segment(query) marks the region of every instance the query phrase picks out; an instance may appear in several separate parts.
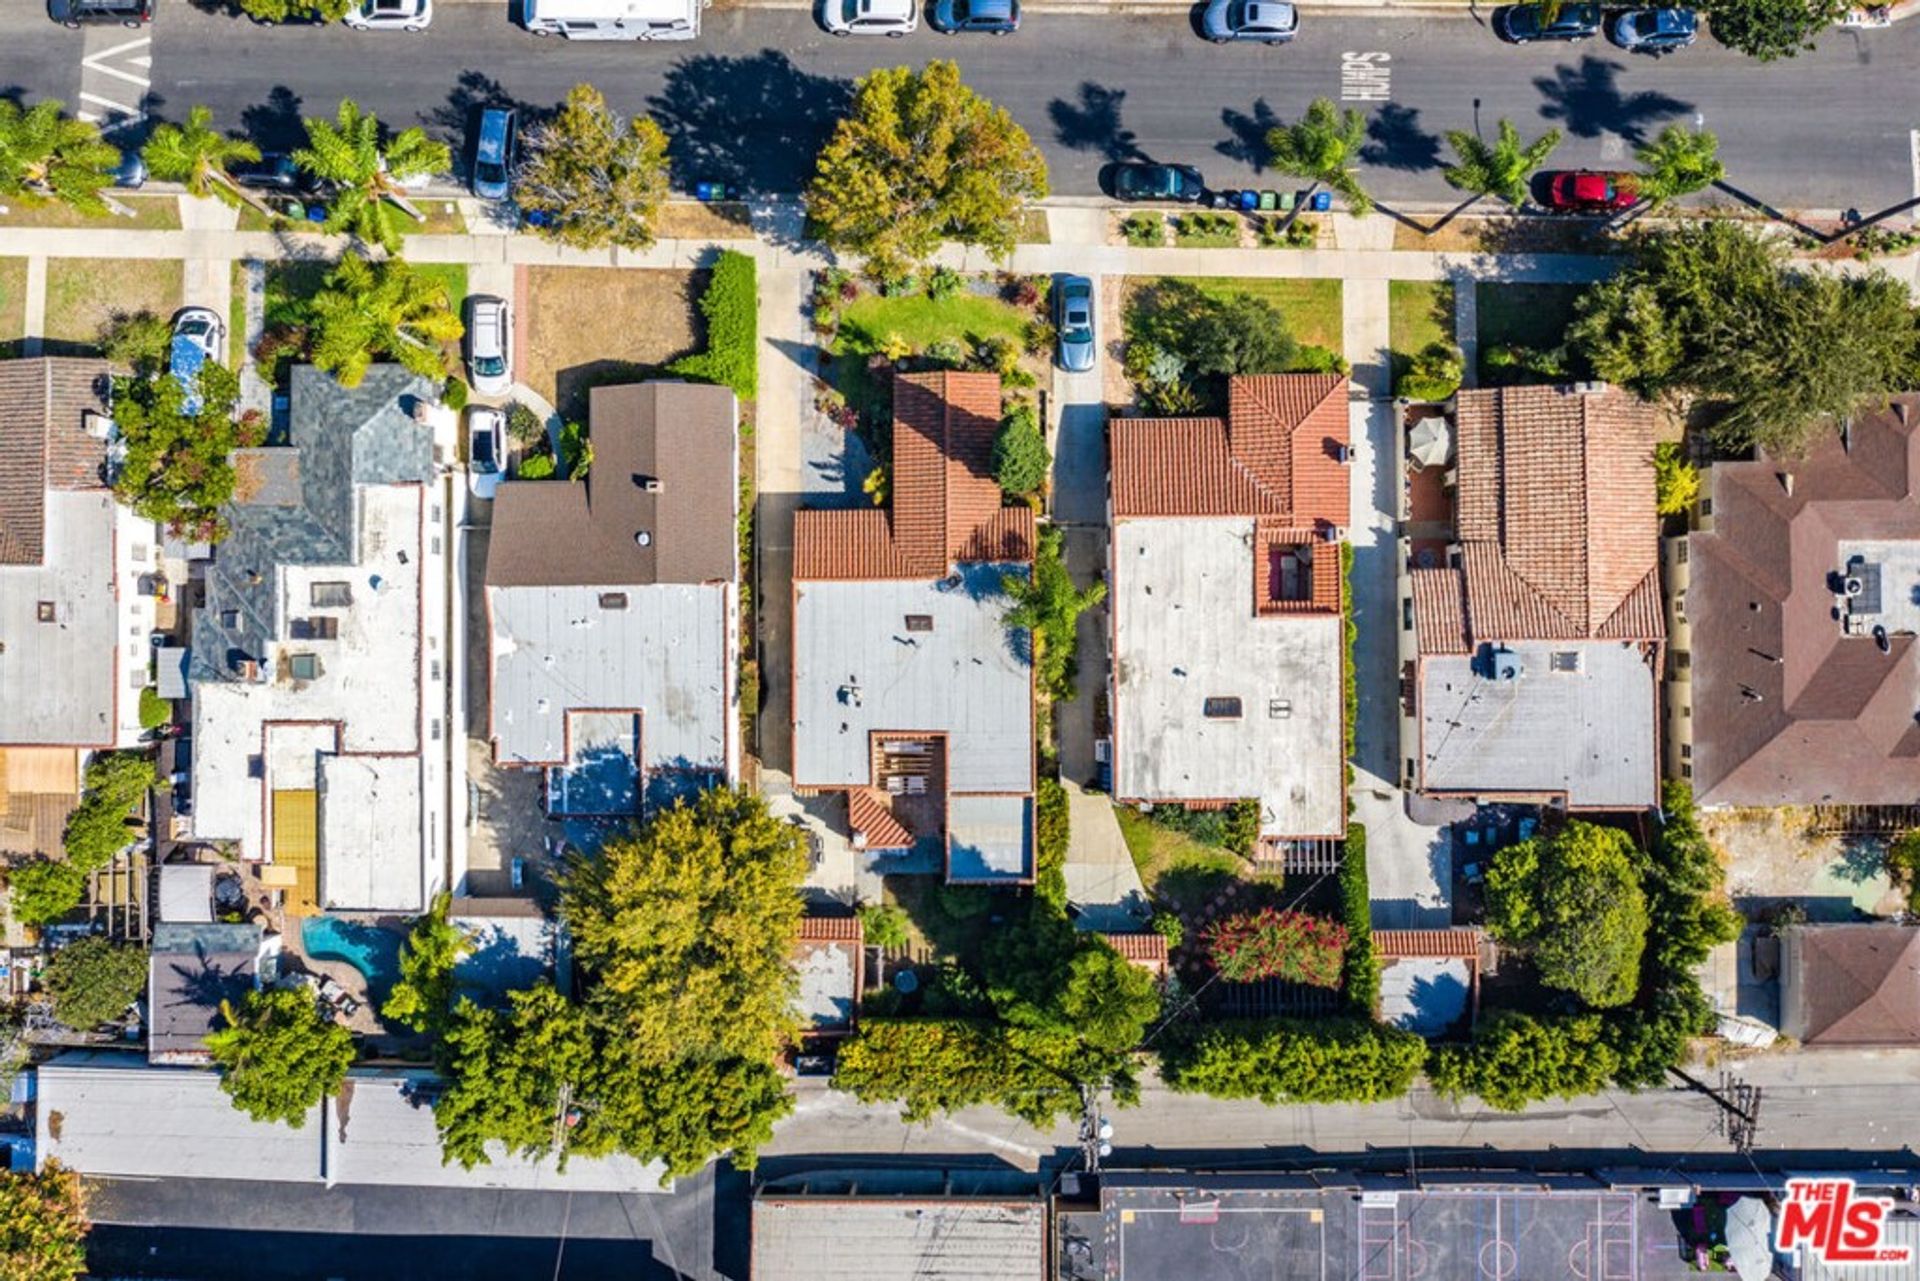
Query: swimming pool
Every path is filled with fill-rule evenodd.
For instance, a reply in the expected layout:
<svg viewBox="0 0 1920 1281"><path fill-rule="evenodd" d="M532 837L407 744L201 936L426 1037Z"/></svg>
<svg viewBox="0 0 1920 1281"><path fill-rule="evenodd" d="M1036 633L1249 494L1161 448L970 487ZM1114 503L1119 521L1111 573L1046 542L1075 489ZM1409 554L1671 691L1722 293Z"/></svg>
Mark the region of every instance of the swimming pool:
<svg viewBox="0 0 1920 1281"><path fill-rule="evenodd" d="M398 963L402 937L398 932L379 926L323 914L306 918L301 925L301 949L312 959L338 961L349 964L367 977L371 996L382 1002L398 977Z"/></svg>

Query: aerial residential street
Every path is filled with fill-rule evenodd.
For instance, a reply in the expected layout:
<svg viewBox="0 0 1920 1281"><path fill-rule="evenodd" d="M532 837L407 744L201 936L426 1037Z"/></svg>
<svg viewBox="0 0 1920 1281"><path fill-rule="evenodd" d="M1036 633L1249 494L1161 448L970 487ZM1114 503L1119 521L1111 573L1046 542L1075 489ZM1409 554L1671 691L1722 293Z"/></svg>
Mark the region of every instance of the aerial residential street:
<svg viewBox="0 0 1920 1281"><path fill-rule="evenodd" d="M1557 125L1569 136L1555 160L1570 165L1617 165L1664 121L1700 122L1718 134L1731 186L1777 207L1875 210L1916 196L1910 132L1920 121L1920 92L1907 70L1920 61L1920 22L1872 32L1830 31L1814 53L1762 65L1706 39L1664 60L1627 54L1599 39L1572 46L1499 44L1479 15L1407 14L1387 17L1308 9L1297 42L1284 48L1211 46L1195 36L1185 13L1081 17L1035 12L1011 40L945 39L925 30L906 40L833 40L802 10L709 10L698 41L655 45L537 40L510 23L506 4L444 4L424 34L365 34L338 26L269 28L171 3L151 28L151 48L127 49L118 28L73 33L48 22L38 0L0 0L0 89L73 101L83 89L83 56L124 95L151 79L151 111L172 118L198 103L281 147L297 141L297 115L324 112L349 95L397 127L417 121L456 137L471 107L502 101L549 108L577 81L595 82L620 109L651 112L672 137L682 185L703 178L770 192L797 190L852 78L873 67L942 56L959 60L970 85L1013 112L1044 150L1057 194L1093 195L1103 163L1141 157L1197 164L1217 187L1251 180L1267 126L1294 117L1314 95L1377 94L1378 79L1342 85L1345 54L1387 53L1386 99L1375 103L1367 183L1383 200L1444 201L1450 194L1439 173L1447 129L1488 129L1505 116L1530 134Z"/></svg>

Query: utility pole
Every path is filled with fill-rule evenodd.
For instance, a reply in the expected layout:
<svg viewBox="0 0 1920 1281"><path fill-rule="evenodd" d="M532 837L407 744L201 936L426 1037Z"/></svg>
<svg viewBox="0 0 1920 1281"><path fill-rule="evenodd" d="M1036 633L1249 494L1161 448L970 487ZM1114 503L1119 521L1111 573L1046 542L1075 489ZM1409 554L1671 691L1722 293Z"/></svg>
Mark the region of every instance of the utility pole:
<svg viewBox="0 0 1920 1281"><path fill-rule="evenodd" d="M1101 1159L1112 1152L1111 1138L1114 1132L1112 1124L1099 1114L1097 1087L1084 1083L1080 1088L1082 1107L1082 1113L1079 1136L1086 1171L1091 1174L1099 1174Z"/></svg>
<svg viewBox="0 0 1920 1281"><path fill-rule="evenodd" d="M1707 1097L1719 1107L1720 1113L1716 1120L1716 1133L1727 1139L1735 1151L1744 1154L1751 1152L1757 1130L1759 1109L1762 1097L1761 1088L1722 1070L1718 1088L1711 1087L1676 1067L1668 1069L1689 1088Z"/></svg>

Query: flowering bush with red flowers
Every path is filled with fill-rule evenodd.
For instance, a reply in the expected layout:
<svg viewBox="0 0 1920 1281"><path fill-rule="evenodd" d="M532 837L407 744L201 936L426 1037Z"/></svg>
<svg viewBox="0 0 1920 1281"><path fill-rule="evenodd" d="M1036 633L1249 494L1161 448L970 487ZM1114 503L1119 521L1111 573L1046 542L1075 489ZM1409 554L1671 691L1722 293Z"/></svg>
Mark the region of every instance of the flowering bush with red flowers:
<svg viewBox="0 0 1920 1281"><path fill-rule="evenodd" d="M1268 908L1224 918L1209 926L1204 936L1209 957L1221 976L1232 981L1253 981L1274 978L1328 988L1339 988L1349 931L1333 920L1298 911Z"/></svg>

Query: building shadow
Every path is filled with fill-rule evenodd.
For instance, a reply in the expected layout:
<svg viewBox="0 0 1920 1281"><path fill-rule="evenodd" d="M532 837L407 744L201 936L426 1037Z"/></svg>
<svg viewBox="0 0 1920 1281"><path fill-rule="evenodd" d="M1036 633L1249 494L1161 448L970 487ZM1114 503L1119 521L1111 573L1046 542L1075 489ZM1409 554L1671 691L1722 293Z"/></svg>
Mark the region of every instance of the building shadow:
<svg viewBox="0 0 1920 1281"><path fill-rule="evenodd" d="M703 54L689 57L672 67L660 92L648 100L648 110L670 139L669 155L674 184L685 191L700 182L718 183L743 192L799 192L811 178L815 157L852 101L851 81L801 71L785 53L766 48L757 54L741 56Z"/></svg>
<svg viewBox="0 0 1920 1281"><path fill-rule="evenodd" d="M1048 112L1058 144L1073 150L1094 153L1113 163L1147 159L1134 132L1123 127L1121 112L1128 91L1108 88L1089 81L1079 85L1076 102L1057 98L1048 104Z"/></svg>

